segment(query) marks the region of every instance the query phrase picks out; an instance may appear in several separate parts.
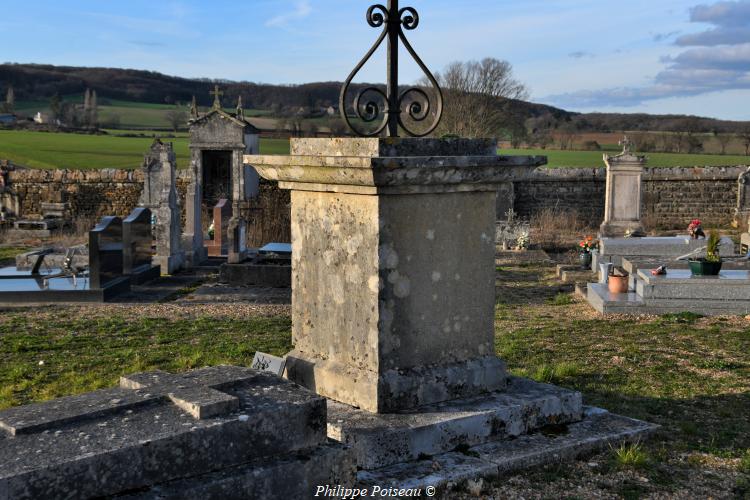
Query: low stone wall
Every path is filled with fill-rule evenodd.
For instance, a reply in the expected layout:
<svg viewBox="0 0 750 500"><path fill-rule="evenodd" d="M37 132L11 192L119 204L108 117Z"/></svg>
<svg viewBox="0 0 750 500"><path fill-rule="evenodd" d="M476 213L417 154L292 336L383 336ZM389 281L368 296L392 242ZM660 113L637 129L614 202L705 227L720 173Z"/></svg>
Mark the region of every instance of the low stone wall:
<svg viewBox="0 0 750 500"><path fill-rule="evenodd" d="M747 170L746 166L704 167L646 168L644 175L644 212L646 225L664 229L682 229L691 218L699 217L709 226L727 226L732 222L737 205L739 176ZM139 170L52 170L18 169L10 174L10 187L20 195L22 215L27 218L41 215L41 202L60 202L64 193L78 219L89 221L105 215L126 216L136 207L143 187L143 173ZM558 211L576 210L580 218L594 228L603 221L606 169L602 168L538 168L522 180L513 183L514 208L520 217L528 219L543 209ZM248 242L255 246L270 241L289 241L289 193L278 189L275 183L262 181L260 188L260 196L249 204ZM177 187L184 215L185 193L188 181L188 171L179 171Z"/></svg>
<svg viewBox="0 0 750 500"><path fill-rule="evenodd" d="M142 170L116 170L112 169L92 170L48 170L20 168L10 173L9 179L11 188L19 196L21 203L21 216L25 218L41 218L41 203L69 201L76 222L90 228L100 217L108 215L127 216L138 204L144 185L144 176ZM278 189L275 183L261 181L260 195L249 203L248 245L256 246L273 241L290 241L290 208L289 193ZM187 170L178 171L176 185L182 211L183 228L185 223L185 198L190 175Z"/></svg>
<svg viewBox="0 0 750 500"><path fill-rule="evenodd" d="M747 166L731 166L727 167L676 167L672 168L656 167L645 168L643 180L643 205L644 220L648 226L664 229L683 229L692 218L700 218L709 226L727 226L732 223L737 205L739 176L747 170ZM514 183L514 210L523 218L529 218L545 208L559 212L576 210L580 218L592 227L598 227L604 216L606 169L602 168L538 168L522 181Z"/></svg>

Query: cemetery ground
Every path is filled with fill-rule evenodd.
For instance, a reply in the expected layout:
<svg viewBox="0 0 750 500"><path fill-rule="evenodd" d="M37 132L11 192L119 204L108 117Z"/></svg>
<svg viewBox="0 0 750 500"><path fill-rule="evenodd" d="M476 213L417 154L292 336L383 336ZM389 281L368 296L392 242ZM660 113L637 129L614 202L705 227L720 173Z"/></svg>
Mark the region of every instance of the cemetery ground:
<svg viewBox="0 0 750 500"><path fill-rule="evenodd" d="M450 498L471 498L480 489L493 498L643 498L741 498L750 496L750 334L750 320L740 317L701 318L690 314L602 318L572 294L570 287L556 280L553 264L502 262L497 271L496 337L498 355L506 360L512 373L582 391L586 403L663 426L652 439L634 446L606 450L573 463L538 468L489 481L468 484ZM249 365L256 350L283 356L291 347L290 306L219 304L185 306L173 301L151 305L58 306L3 309L0 315L0 408L116 385L119 375L154 369L182 371L207 365L228 364Z"/></svg>

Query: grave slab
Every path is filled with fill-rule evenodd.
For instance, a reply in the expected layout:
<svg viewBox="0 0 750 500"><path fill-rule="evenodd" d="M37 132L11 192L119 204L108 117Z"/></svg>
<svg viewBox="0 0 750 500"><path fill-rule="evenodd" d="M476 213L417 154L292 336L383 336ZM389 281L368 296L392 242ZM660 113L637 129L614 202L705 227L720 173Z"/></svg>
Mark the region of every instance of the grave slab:
<svg viewBox="0 0 750 500"><path fill-rule="evenodd" d="M214 367L177 375L155 372L123 377L119 387L7 410L0 412L0 500L21 499L91 498L135 491L178 480L185 480L214 471L224 471L224 481L231 481L235 474L229 469L236 468L240 477L254 476L258 470L291 467L287 462L304 465L318 452L317 465L335 459L346 465L346 452L340 446L330 453L320 448L326 445L326 400L275 376L237 367ZM309 494L300 482L295 491L303 497Z"/></svg>

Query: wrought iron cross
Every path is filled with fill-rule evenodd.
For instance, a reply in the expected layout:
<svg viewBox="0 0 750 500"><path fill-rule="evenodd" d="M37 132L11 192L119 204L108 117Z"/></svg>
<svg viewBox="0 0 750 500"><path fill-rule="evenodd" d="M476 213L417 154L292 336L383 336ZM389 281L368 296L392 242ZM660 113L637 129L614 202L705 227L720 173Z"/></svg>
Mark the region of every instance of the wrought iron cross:
<svg viewBox="0 0 750 500"><path fill-rule="evenodd" d="M348 127L357 135L369 137L378 136L386 129L388 137L398 137L399 127L412 136L425 136L433 132L441 120L443 105L443 97L437 81L416 53L404 34L404 30L415 30L419 24L419 13L412 7L399 8L399 0L388 0L388 7L376 3L367 10L367 23L374 28L384 27L379 38L349 76L342 87L339 100L340 112ZM352 81L387 37L387 84L385 93L378 87L368 87L360 91L354 98L354 110L357 117L365 123L375 122L382 114L382 120L376 129L368 131L357 128L350 120L346 109L347 93ZM419 87L411 87L400 93L398 80L399 62L398 52L400 40L422 70L436 92L436 102L432 104L430 97L424 89ZM405 111L414 122L423 122L433 114L432 107L435 106L434 119L427 129L417 133L407 127L402 117ZM371 93L369 100L364 96ZM406 104L407 110L402 109Z"/></svg>
<svg viewBox="0 0 750 500"><path fill-rule="evenodd" d="M224 93L219 90L219 86L217 85L216 84L214 90L209 92L209 94L214 96L214 101L213 105L214 109L221 109L221 105L220 96L224 96Z"/></svg>

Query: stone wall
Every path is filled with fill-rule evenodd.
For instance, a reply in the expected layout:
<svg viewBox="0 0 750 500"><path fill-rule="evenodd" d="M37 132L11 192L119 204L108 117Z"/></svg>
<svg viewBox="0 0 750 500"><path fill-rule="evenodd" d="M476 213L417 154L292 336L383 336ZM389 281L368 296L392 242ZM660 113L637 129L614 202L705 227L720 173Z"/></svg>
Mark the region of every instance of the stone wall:
<svg viewBox="0 0 750 500"><path fill-rule="evenodd" d="M706 167L646 168L644 175L644 218L647 225L663 229L683 229L691 218L699 217L709 226L727 226L732 222L737 205L739 176L747 170L746 166L730 167ZM27 218L41 215L41 203L60 201L62 196L66 197L78 218L87 222L105 215L125 216L136 207L143 187L143 173L139 170L51 170L19 169L9 175L11 188L20 195L22 215ZM603 168L539 168L513 185L515 211L524 219L546 208L557 211L575 210L591 227L598 227L603 218L605 191L605 172ZM261 181L260 196L249 204L248 241L254 246L271 241L289 241L289 193L278 189L274 183ZM188 171L179 171L177 185L179 197L184 212Z"/></svg>
<svg viewBox="0 0 750 500"><path fill-rule="evenodd" d="M9 175L11 189L18 194L21 201L21 216L25 218L40 218L42 202L69 202L76 221L86 227L92 226L101 217L107 215L127 216L138 204L144 185L144 176L142 170L48 170L20 168ZM248 232L248 243L254 247L272 241L290 241L289 193L278 189L275 184L261 180L260 195L249 203L250 217ZM188 170L178 171L176 185L182 211L182 223L184 228L186 211L185 199L189 178Z"/></svg>
<svg viewBox="0 0 750 500"><path fill-rule="evenodd" d="M737 205L739 176L747 170L746 166L725 167L676 167L672 168L656 167L646 168L644 172L644 188L643 204L644 222L649 226L662 229L683 229L692 218L699 217L709 226L727 226L732 223ZM606 168L540 168L531 173L527 178L514 184L514 209L523 218L529 218L545 208L559 212L576 210L580 218L593 227L598 227L603 220L605 194Z"/></svg>

